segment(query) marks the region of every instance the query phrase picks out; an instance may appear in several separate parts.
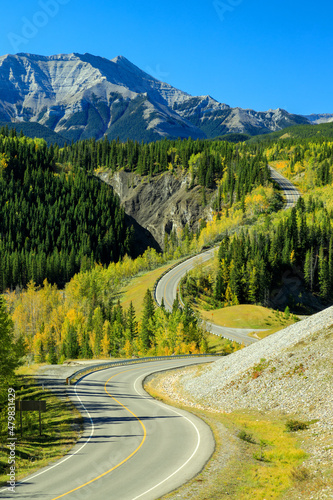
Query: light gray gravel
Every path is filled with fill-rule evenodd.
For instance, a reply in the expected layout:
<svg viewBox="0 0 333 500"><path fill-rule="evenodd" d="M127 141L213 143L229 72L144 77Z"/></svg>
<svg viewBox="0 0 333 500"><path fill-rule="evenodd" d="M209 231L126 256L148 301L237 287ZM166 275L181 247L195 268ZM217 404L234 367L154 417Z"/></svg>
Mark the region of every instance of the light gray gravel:
<svg viewBox="0 0 333 500"><path fill-rule="evenodd" d="M170 373L158 382L160 389L176 402L200 409L229 413L236 410L258 410L263 413L276 411L284 421L290 418L311 423L308 430L298 435L302 440L302 448L310 455L303 465L312 472L313 482L322 486L305 493L296 489L288 491L284 500L316 500L333 499L333 306L325 310L270 336L259 342L219 360L206 367L194 368Z"/></svg>
<svg viewBox="0 0 333 500"><path fill-rule="evenodd" d="M329 377L324 383L324 372L321 372L319 379L311 372L311 383L308 374L303 373L302 367L296 368L302 363L307 365L307 370L318 362L326 360L326 365L332 369L332 340L328 341L323 350L318 351L319 345L314 353L310 346L314 336L325 335L325 331L333 324L333 307L329 308L268 337L257 343L224 358L203 369L201 375L195 378L185 374L181 377L181 385L187 395L192 399L200 402L203 406L225 411L231 411L236 408L254 406L258 409L258 404L263 407L271 406L273 394L280 399L283 392L290 390L297 395L298 402L302 401L302 395L306 398L306 393L313 392L318 396L317 391L319 382L322 390L331 389L331 381ZM262 373L257 379L253 373L256 366ZM327 401L322 404L329 407L332 397L332 392ZM290 409L297 405L296 401L287 404ZM301 342L307 344L304 353L300 346ZM292 350L298 343L297 354L293 355ZM286 404L281 401L277 404L282 407ZM262 396L258 401L258 390ZM287 376L289 369L294 373ZM333 411L333 405L327 409Z"/></svg>

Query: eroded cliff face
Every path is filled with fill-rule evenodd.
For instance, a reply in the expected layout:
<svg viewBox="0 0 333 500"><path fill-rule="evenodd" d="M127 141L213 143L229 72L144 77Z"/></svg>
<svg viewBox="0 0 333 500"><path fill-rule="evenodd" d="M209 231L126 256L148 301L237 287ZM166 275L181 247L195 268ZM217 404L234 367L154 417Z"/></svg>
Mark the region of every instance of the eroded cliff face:
<svg viewBox="0 0 333 500"><path fill-rule="evenodd" d="M168 172L151 177L142 177L131 172L121 171L116 173L106 172L99 174L100 179L112 186L119 197L127 215L131 216L144 228L149 231L161 248L163 248L165 234L181 230L188 224L189 229L196 231L200 224L200 219L211 219L212 215L211 205L216 191L206 189L206 206L203 205L202 186L195 186L189 189L190 177L181 173Z"/></svg>

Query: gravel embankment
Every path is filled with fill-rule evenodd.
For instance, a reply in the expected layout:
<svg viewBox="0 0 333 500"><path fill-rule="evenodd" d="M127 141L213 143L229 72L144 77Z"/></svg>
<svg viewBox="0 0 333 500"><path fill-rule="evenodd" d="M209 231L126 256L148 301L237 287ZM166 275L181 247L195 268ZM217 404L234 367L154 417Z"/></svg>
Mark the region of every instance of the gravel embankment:
<svg viewBox="0 0 333 500"><path fill-rule="evenodd" d="M317 479L323 482L323 487L316 493L309 491L307 495L289 491L289 499L320 499L333 498L332 466L333 462L333 306L256 343L217 361L208 366L186 369L168 373L159 380L159 389L173 400L187 406L219 412L230 413L235 410L258 410L264 412L276 412L284 418L294 418L301 421L312 422L308 431L302 431L302 448L310 455L305 464Z"/></svg>
<svg viewBox="0 0 333 500"><path fill-rule="evenodd" d="M332 382L333 364L333 336L330 328L333 324L333 307L330 307L259 342L224 358L202 369L198 376L193 377L193 370L178 372L165 378L164 383L165 390L172 387L173 396L177 396L176 383L181 385L181 398L191 405L228 412L241 408L253 408L265 410L275 408L289 413L300 412L310 413L312 418L320 418L333 423L333 386Z"/></svg>

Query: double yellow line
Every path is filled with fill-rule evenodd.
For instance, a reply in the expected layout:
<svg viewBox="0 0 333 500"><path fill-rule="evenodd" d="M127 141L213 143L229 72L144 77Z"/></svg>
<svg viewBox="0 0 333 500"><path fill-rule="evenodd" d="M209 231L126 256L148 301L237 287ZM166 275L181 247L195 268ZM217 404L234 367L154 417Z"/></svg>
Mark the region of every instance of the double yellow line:
<svg viewBox="0 0 333 500"><path fill-rule="evenodd" d="M122 372L116 374L109 378L106 382L104 386L105 391L113 400L127 411L137 419L141 426L143 430L143 437L141 442L139 446L127 457L122 461L110 469L96 477L85 483L63 494L52 499L53 500L57 500L66 496L96 481L110 473L128 461L132 457L136 454L143 445L145 441L147 434L146 428L140 418L128 408L124 405L108 392L107 388L107 384L108 384L110 380L117 376L129 371L133 371L134 369L126 370Z"/></svg>

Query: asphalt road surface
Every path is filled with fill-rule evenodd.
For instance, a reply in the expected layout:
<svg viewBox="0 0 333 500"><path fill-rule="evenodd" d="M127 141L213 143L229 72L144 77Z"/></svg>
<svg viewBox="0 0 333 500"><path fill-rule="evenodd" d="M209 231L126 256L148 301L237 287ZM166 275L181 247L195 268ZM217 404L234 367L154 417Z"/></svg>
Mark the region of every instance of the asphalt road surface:
<svg viewBox="0 0 333 500"><path fill-rule="evenodd" d="M166 309L171 311L173 302L177 295L181 279L185 276L188 271L212 258L215 250L214 248L189 259L175 267L162 277L158 283L155 294L159 305L163 298ZM257 339L248 336L248 334L259 330L247 329L227 328L215 324L211 322L205 322L206 329L212 333L247 345L257 342ZM269 167L273 179L280 185L284 192L286 200L285 210L294 206L301 195L292 183L271 167Z"/></svg>
<svg viewBox="0 0 333 500"><path fill-rule="evenodd" d="M142 381L149 374L157 371L217 360L213 357L170 360L129 365L95 372L85 377L76 385L68 388L71 398L75 401L85 420L84 434L68 455L51 465L40 470L17 484L15 493L0 489L0 498L22 499L55 500L62 498L70 500L150 500L157 499L186 482L200 472L214 451L214 441L210 428L202 421L193 415L178 409L170 407L151 398L142 388Z"/></svg>
<svg viewBox="0 0 333 500"><path fill-rule="evenodd" d="M155 294L158 304L161 304L162 298L164 299L164 303L167 310L171 310L173 302L176 297L181 279L185 276L188 271L212 258L215 251L215 249L211 249L203 253L193 257L180 264L172 269L160 279L157 285ZM212 333L236 341L245 345L250 345L258 340L247 335L255 330L251 329L246 329L228 328L220 326L210 322L205 322L205 328Z"/></svg>
<svg viewBox="0 0 333 500"><path fill-rule="evenodd" d="M286 210L293 207L297 202L297 200L301 197L301 193L297 189L292 183L273 168L270 165L269 167L272 179L276 181L280 186L283 190L286 198L286 203L284 209Z"/></svg>

